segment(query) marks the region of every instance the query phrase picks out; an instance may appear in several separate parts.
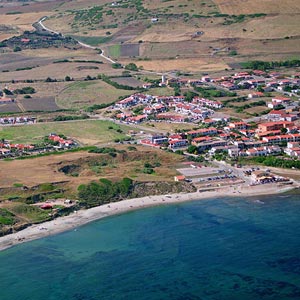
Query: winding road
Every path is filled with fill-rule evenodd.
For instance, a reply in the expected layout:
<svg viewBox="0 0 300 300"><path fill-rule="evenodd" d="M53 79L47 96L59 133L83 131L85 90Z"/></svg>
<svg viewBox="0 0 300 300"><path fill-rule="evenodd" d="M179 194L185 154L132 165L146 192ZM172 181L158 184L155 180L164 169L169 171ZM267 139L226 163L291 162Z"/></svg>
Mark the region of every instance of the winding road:
<svg viewBox="0 0 300 300"><path fill-rule="evenodd" d="M58 34L59 35L64 36L63 34L53 30L45 26L43 23L48 17L46 16L44 17L43 17L37 22L42 28L50 33ZM95 50L99 50L99 48L95 47L92 46L81 42L80 41L73 38L75 40L82 46L86 48L92 49ZM105 55L104 56L104 51L100 49L101 50L101 54L99 54L102 58L110 62L111 63L117 63L117 62L113 60L109 57Z"/></svg>
<svg viewBox="0 0 300 300"><path fill-rule="evenodd" d="M99 54L102 58L113 64L117 63L119 62L115 61L108 56L107 57L104 53L104 50L98 48L87 44L80 41L74 38L73 39L75 40L82 46L89 49L97 50L101 50L101 54ZM49 32L50 33L58 34L59 35L64 36L62 33L55 31L45 26L43 23L43 22L49 17L45 16L41 18L37 23L41 28ZM178 76L173 75L172 72L159 72L144 70L140 70L140 72L146 75L149 74L153 74L161 76L164 75L168 74L169 77L173 78L177 78Z"/></svg>

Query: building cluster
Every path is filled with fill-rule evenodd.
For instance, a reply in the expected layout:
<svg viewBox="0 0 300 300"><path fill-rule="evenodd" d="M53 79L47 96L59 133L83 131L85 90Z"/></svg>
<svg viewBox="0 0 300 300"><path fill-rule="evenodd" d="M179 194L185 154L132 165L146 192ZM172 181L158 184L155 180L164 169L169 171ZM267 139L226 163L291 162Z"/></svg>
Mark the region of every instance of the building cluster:
<svg viewBox="0 0 300 300"><path fill-rule="evenodd" d="M258 124L255 128L244 122L226 122L222 128L210 127L193 130L182 133L178 133L167 136L160 134L151 135L148 139L141 140L141 144L159 147L167 147L173 150L186 150L191 145L196 147L198 153L206 153L213 155L219 152L226 152L231 157L247 156L252 157L285 154L289 156L298 158L300 154L300 150L299 146L300 140L300 127L296 126L294 122L284 121L278 121L262 123Z"/></svg>
<svg viewBox="0 0 300 300"><path fill-rule="evenodd" d="M140 94L136 94L119 101L114 105L114 109L121 111L116 114L116 118L125 122L137 124L147 120L152 120L159 121L163 120L175 122L199 122L208 118L214 114L215 110L222 107L222 103L215 101L198 97L193 98L192 102L186 102L184 96L156 96ZM132 112L138 107L139 112L135 114Z"/></svg>
<svg viewBox="0 0 300 300"><path fill-rule="evenodd" d="M70 139L65 139L53 133L52 133L47 137L50 141L54 142L53 145L46 143L43 145L18 144L14 144L4 140L0 141L0 158L16 157L26 155L30 155L35 154L62 149L69 149L78 145L74 140Z"/></svg>
<svg viewBox="0 0 300 300"><path fill-rule="evenodd" d="M232 75L228 75L215 78L208 76L204 76L200 79L172 78L166 81L166 85L177 84L181 86L194 86L206 84L210 83L217 87L218 86L229 90L250 89L255 89L260 86L266 91L274 91L272 90L285 91L285 87L292 87L289 93L291 94L290 97L293 93L297 94L300 90L295 87L300 86L300 74L296 74L292 77L286 77L285 75L275 72L268 73L260 70L255 70L251 72L242 72L236 73ZM249 98L258 98L264 95L262 92L254 92L249 94Z"/></svg>
<svg viewBox="0 0 300 300"><path fill-rule="evenodd" d="M31 124L36 123L36 118L34 117L30 117L22 116L20 117L1 117L0 120L0 125L14 125L21 124L19 125L27 124Z"/></svg>

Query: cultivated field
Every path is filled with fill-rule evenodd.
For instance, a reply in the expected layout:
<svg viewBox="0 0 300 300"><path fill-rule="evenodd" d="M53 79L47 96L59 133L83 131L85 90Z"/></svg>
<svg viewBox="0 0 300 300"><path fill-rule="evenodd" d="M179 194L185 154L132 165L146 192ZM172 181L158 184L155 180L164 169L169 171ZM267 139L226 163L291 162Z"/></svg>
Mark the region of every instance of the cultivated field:
<svg viewBox="0 0 300 300"><path fill-rule="evenodd" d="M48 97L38 98L33 96L32 98L26 99L21 99L18 101L25 110L26 111L45 111L47 112L56 111L60 109L60 107L58 107L55 101L55 97Z"/></svg>
<svg viewBox="0 0 300 300"><path fill-rule="evenodd" d="M123 90L121 89L117 89L110 85L102 81L98 80L96 81L80 82L72 83L58 95L57 100L57 104L62 108L84 108L96 104L110 103L115 101L121 96L125 96L134 93L134 91Z"/></svg>
<svg viewBox="0 0 300 300"><path fill-rule="evenodd" d="M93 145L111 142L116 138L123 138L125 134L130 128L126 126L120 126L108 121L85 120L83 121L61 122L49 123L39 123L32 125L5 127L0 127L0 137L16 143L40 143L43 138L51 133L63 134L79 141L84 145ZM119 133L115 130L119 128L123 129L124 133ZM116 129L108 129L109 126L112 126Z"/></svg>
<svg viewBox="0 0 300 300"><path fill-rule="evenodd" d="M21 111L17 104L15 103L9 103L7 104L0 104L0 113L19 112L21 112Z"/></svg>

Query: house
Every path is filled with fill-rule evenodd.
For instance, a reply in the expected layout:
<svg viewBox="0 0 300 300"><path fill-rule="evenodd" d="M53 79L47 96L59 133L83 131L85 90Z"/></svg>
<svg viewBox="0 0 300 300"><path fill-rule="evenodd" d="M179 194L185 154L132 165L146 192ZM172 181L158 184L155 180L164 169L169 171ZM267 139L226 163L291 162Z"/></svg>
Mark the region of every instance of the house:
<svg viewBox="0 0 300 300"><path fill-rule="evenodd" d="M176 140L173 140L169 141L169 148L172 149L176 149L186 147L188 144L188 140L186 139L180 139Z"/></svg>
<svg viewBox="0 0 300 300"><path fill-rule="evenodd" d="M240 149L235 147L231 147L233 148L229 148L228 151L228 155L231 157L238 157L240 152Z"/></svg>
<svg viewBox="0 0 300 300"><path fill-rule="evenodd" d="M198 136L216 135L218 132L216 128L212 127L208 128L205 128L192 131L188 131L187 134L188 135L189 135L193 138L197 137Z"/></svg>
<svg viewBox="0 0 300 300"><path fill-rule="evenodd" d="M150 88L154 86L150 83L143 83L142 87L145 89L149 89Z"/></svg>
<svg viewBox="0 0 300 300"><path fill-rule="evenodd" d="M283 128L290 128L294 126L294 123L289 121L276 121L274 122L270 122L258 124L258 127L257 132L263 132L276 130L280 130Z"/></svg>
<svg viewBox="0 0 300 300"><path fill-rule="evenodd" d="M115 107L123 109L136 105L138 103L137 100L138 100L137 97L133 96L131 96L126 98L122 100L121 100L115 104Z"/></svg>
<svg viewBox="0 0 300 300"><path fill-rule="evenodd" d="M240 121L242 122L233 122L229 123L229 128L232 129L236 129L238 130L243 129L247 129L248 126L247 123Z"/></svg>
<svg viewBox="0 0 300 300"><path fill-rule="evenodd" d="M199 143L211 141L212 139L211 137L205 136L203 137L198 137L194 138L191 142L191 144L198 147L199 145Z"/></svg>
<svg viewBox="0 0 300 300"><path fill-rule="evenodd" d="M10 154L11 152L11 150L6 148L0 148L0 155L6 156Z"/></svg>
<svg viewBox="0 0 300 300"><path fill-rule="evenodd" d="M264 137L263 136L262 141L269 144L279 144L283 142L299 142L300 140L300 134L287 134L285 135L270 136Z"/></svg>
<svg viewBox="0 0 300 300"><path fill-rule="evenodd" d="M286 97L274 97L276 98L272 98L272 102L277 103L282 105L286 105L290 103L291 101L291 99Z"/></svg>
<svg viewBox="0 0 300 300"><path fill-rule="evenodd" d="M147 106L149 107L146 107L143 109L143 113L147 115L154 113L154 108Z"/></svg>
<svg viewBox="0 0 300 300"><path fill-rule="evenodd" d="M137 124L138 124L146 120L148 116L145 114L142 115L134 116L126 118L126 122Z"/></svg>
<svg viewBox="0 0 300 300"><path fill-rule="evenodd" d="M186 180L186 177L183 175L176 175L178 176L174 176L174 180L177 182L184 181Z"/></svg>
<svg viewBox="0 0 300 300"><path fill-rule="evenodd" d="M168 138L165 135L161 134L153 134L155 135L151 135L150 140L151 143L154 144L160 145L164 143L168 142Z"/></svg>
<svg viewBox="0 0 300 300"><path fill-rule="evenodd" d="M248 94L248 98L252 99L253 98L257 98L265 96L264 95L264 93L260 92L255 92Z"/></svg>
<svg viewBox="0 0 300 300"><path fill-rule="evenodd" d="M201 106L205 106L217 109L219 109L223 107L223 104L220 102L198 97L194 97L193 99L193 103L195 101L197 103Z"/></svg>
<svg viewBox="0 0 300 300"><path fill-rule="evenodd" d="M207 150L209 150L214 147L225 146L226 146L227 142L223 140L219 139L221 140L216 140L206 141L202 142L197 145L198 146L198 150L199 152Z"/></svg>
<svg viewBox="0 0 300 300"><path fill-rule="evenodd" d="M186 117L184 116L172 114L165 113L161 113L156 116L156 118L159 120L166 120L176 122L184 122L184 121Z"/></svg>

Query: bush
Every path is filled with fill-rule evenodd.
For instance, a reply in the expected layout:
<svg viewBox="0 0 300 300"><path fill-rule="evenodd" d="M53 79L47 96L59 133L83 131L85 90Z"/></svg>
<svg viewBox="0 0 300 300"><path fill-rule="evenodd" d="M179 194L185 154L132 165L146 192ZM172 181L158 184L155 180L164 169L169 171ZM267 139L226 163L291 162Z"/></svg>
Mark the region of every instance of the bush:
<svg viewBox="0 0 300 300"><path fill-rule="evenodd" d="M17 52L22 51L21 47L17 46L15 48L14 46L13 52Z"/></svg>

